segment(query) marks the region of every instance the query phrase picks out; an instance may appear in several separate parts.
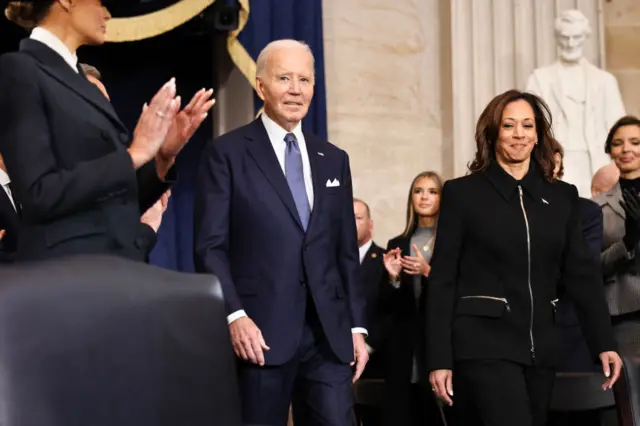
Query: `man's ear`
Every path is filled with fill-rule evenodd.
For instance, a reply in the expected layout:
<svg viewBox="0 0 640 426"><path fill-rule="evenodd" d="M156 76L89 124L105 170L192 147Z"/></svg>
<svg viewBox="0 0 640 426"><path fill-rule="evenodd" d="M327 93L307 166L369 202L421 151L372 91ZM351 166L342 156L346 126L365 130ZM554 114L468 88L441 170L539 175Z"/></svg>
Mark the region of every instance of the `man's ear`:
<svg viewBox="0 0 640 426"><path fill-rule="evenodd" d="M256 81L256 91L260 99L264 102L265 98L264 93L264 84L261 78L257 76Z"/></svg>

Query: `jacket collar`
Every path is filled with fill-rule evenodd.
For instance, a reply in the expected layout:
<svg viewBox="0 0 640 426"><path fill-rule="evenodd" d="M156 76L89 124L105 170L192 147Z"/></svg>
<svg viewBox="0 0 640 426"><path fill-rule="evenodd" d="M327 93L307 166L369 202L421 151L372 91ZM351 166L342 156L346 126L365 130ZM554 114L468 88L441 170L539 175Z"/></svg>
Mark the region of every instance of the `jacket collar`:
<svg viewBox="0 0 640 426"><path fill-rule="evenodd" d="M43 43L33 39L27 38L20 41L20 51L34 58L42 70L77 94L104 114L119 128L121 132L128 133L127 129L117 116L111 104L108 100L99 90L96 86L89 81L81 70L79 65L76 73L65 60L59 54Z"/></svg>
<svg viewBox="0 0 640 426"><path fill-rule="evenodd" d="M522 180L518 181L510 175L494 160L484 172L485 175L494 187L505 200L509 200L518 193L518 185L522 186L523 190L529 194L535 200L540 200L542 197L542 186L544 182L544 177L535 161L531 161L529 170Z"/></svg>

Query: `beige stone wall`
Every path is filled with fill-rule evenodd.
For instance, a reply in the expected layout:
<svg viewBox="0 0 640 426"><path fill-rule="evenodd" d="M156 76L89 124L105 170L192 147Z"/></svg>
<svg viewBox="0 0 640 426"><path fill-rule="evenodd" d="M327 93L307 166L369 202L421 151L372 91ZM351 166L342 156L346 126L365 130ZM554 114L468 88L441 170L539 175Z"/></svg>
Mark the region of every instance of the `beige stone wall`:
<svg viewBox="0 0 640 426"><path fill-rule="evenodd" d="M376 225L375 239L379 244L386 245L387 240L403 230L408 186L415 175L424 170L442 171L443 162L442 133L443 122L441 96L439 17L441 0L324 0L325 60L329 132L329 140L349 152L354 183L354 195L370 203Z"/></svg>
<svg viewBox="0 0 640 426"><path fill-rule="evenodd" d="M604 0L604 6L605 36L606 68L617 77L627 112L640 117L640 0Z"/></svg>

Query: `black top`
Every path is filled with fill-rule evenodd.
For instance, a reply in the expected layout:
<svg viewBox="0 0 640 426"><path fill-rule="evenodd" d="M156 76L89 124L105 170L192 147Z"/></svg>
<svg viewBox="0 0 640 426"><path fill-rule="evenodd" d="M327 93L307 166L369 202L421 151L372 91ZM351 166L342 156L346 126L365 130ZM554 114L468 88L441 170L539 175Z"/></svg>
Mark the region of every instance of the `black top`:
<svg viewBox="0 0 640 426"><path fill-rule="evenodd" d="M454 360L471 359L503 359L525 364L556 365L560 337L554 322L555 306L560 286L564 286L574 302L593 357L604 351L614 350L612 332L598 263L590 252L582 234L577 189L573 186L559 181L547 182L534 163L520 183L494 162L487 170L449 181L443 187L438 229L427 296L428 370L453 368Z"/></svg>
<svg viewBox="0 0 640 426"><path fill-rule="evenodd" d="M619 177L619 182L622 190L628 189L634 191L636 192L634 193L640 193L640 178L632 179L626 179L621 177L620 179Z"/></svg>

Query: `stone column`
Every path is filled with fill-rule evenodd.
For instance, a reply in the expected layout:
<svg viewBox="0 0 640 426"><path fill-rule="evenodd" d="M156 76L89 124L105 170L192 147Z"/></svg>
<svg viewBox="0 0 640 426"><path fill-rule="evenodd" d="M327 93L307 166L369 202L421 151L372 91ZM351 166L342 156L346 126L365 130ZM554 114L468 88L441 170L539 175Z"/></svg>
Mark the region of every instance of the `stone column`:
<svg viewBox="0 0 640 426"><path fill-rule="evenodd" d="M607 69L615 75L618 81L627 113L633 115L640 116L640 65L640 0L611 0L604 3L606 54Z"/></svg>
<svg viewBox="0 0 640 426"><path fill-rule="evenodd" d="M441 105L441 87L440 5L443 0L324 0L325 71L326 75L329 135L331 141L347 151L350 157L354 186L354 195L370 204L376 226L375 240L382 245L403 230L409 185L415 175L424 170L442 171L443 115Z"/></svg>

